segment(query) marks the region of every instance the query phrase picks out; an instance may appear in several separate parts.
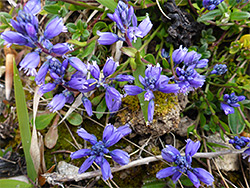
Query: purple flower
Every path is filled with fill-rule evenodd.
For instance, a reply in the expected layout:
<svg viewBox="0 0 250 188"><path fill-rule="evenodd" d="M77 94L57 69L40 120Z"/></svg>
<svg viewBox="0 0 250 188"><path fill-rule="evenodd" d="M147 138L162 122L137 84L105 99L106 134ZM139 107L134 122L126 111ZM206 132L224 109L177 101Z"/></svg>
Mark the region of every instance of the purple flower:
<svg viewBox="0 0 250 188"><path fill-rule="evenodd" d="M224 1L222 0L203 0L202 5L203 3L203 7L209 10L211 10L215 9L217 5L218 5L222 2Z"/></svg>
<svg viewBox="0 0 250 188"><path fill-rule="evenodd" d="M55 18L49 22L47 26L46 27L44 34L44 36L46 39L50 39L58 35L62 32L67 32L67 30L66 26L64 26L62 18L57 17Z"/></svg>
<svg viewBox="0 0 250 188"><path fill-rule="evenodd" d="M122 1L119 1L116 9L115 10L114 14L107 14L107 15L112 21L116 22L117 26L122 33L125 33L125 29L130 25L133 17L135 17L134 12L134 10L132 6L131 5L129 9L128 6L128 5Z"/></svg>
<svg viewBox="0 0 250 188"><path fill-rule="evenodd" d="M235 113L234 112L234 107L238 107L241 106L237 103L244 100L245 100L245 96L236 96L234 92L229 95L230 94L225 94L223 97L224 101L222 102L221 103L221 107L225 113L226 115L231 114Z"/></svg>
<svg viewBox="0 0 250 188"><path fill-rule="evenodd" d="M122 102L122 98L123 96L113 87L107 87L106 90L105 96L106 104L110 112L114 112L119 110L120 107Z"/></svg>
<svg viewBox="0 0 250 188"><path fill-rule="evenodd" d="M248 160L249 163L250 161L250 145L249 143L248 146L249 148L245 150L242 154L243 155L243 159L247 158L245 157L249 157Z"/></svg>
<svg viewBox="0 0 250 188"><path fill-rule="evenodd" d="M221 75L227 72L227 66L224 64L217 64L213 67L215 68L211 71L211 74Z"/></svg>
<svg viewBox="0 0 250 188"><path fill-rule="evenodd" d="M54 96L52 100L48 105L48 109L52 112L54 112L58 110L62 109L66 102L67 103L72 103L74 99L73 93L67 90L64 90L63 92Z"/></svg>
<svg viewBox="0 0 250 188"><path fill-rule="evenodd" d="M103 32L97 31L97 35L101 36L100 37L98 40L98 43L102 45L110 45L116 42L120 39L116 34L109 32Z"/></svg>
<svg viewBox="0 0 250 188"><path fill-rule="evenodd" d="M104 157L104 155L110 154L113 160L119 164L121 165L125 165L129 163L129 155L125 152L119 149L116 149L112 151L109 151L108 147L109 147L115 144L123 137L131 133L132 130L130 129L128 124L125 125L116 129L112 124L108 124L105 128L103 132L103 137L101 141L97 141L97 139L94 135L90 134L84 129L82 128L77 131L78 135L84 139L85 140L90 142L92 146L91 149L82 149L72 153L70 157L73 159L77 159L85 156L89 156L81 166L79 169L79 173L83 173L84 172L91 166L93 162L96 162L101 168L103 179L106 180L113 177L111 173L110 165ZM122 130L128 130L124 132Z"/></svg>
<svg viewBox="0 0 250 188"><path fill-rule="evenodd" d="M177 66L176 71L178 78L176 81L178 84L180 88L180 92L184 93L188 93L189 91L193 91L195 87L196 88L202 87L205 81L205 76L200 75L196 70L194 70L195 65L191 65L193 66L189 66L185 71L184 66L182 69L178 67Z"/></svg>
<svg viewBox="0 0 250 188"><path fill-rule="evenodd" d="M141 88L137 86L132 86L126 85L125 84L124 89L128 95L136 95L142 93L143 91L147 91L144 95L144 99L145 101L149 101L148 110L148 121L152 121L153 120L154 108L154 100L153 102L154 96L153 91L158 91L156 90L166 93L174 93L178 92L179 88L177 84L168 84L169 80L168 76L162 75L161 74L161 67L155 66L157 67L148 66L148 67L145 71L145 78L139 75L139 79L141 83L144 87L144 89Z"/></svg>
<svg viewBox="0 0 250 188"><path fill-rule="evenodd" d="M90 101L87 97L83 96L82 99L83 105L88 115L91 116L93 115L92 109L92 105Z"/></svg>
<svg viewBox="0 0 250 188"><path fill-rule="evenodd" d="M69 51L71 51L70 47L68 43L58 43L52 47L51 51L54 53L58 54L59 55L63 55Z"/></svg>
<svg viewBox="0 0 250 188"><path fill-rule="evenodd" d="M8 44L9 47L11 44L24 45L28 45L30 44L28 39L21 34L16 32L10 31L6 31L2 33L1 36L2 39L5 40L5 44Z"/></svg>
<svg viewBox="0 0 250 188"><path fill-rule="evenodd" d="M55 90L55 88L57 84L55 83L49 83L42 85L39 89L39 93L41 96L45 93L52 91L54 88Z"/></svg>
<svg viewBox="0 0 250 188"><path fill-rule="evenodd" d="M25 4L24 8L23 8L25 12L35 15L40 12L41 8L41 4L40 0L30 0Z"/></svg>
<svg viewBox="0 0 250 188"><path fill-rule="evenodd" d="M247 146L247 145L250 141L250 138L246 137L243 136L239 138L238 136L235 136L234 139L229 140L229 142L231 145L232 143L234 147L239 150L240 149L241 149Z"/></svg>
<svg viewBox="0 0 250 188"><path fill-rule="evenodd" d="M181 44L179 48L179 49L174 50L172 54L172 58L175 64L175 65L179 64L184 61L184 59L188 51L189 50L185 47L183 48Z"/></svg>
<svg viewBox="0 0 250 188"><path fill-rule="evenodd" d="M86 66L79 58L75 57L71 57L67 59L69 60L68 61L72 67L73 67L77 70L82 72L84 76L85 75L87 74L87 68Z"/></svg>
<svg viewBox="0 0 250 188"><path fill-rule="evenodd" d="M108 77L108 76L113 74L115 72L118 65L118 63L114 61L112 57L107 59L105 64L103 68L103 71L104 77Z"/></svg>
<svg viewBox="0 0 250 188"><path fill-rule="evenodd" d="M38 65L40 61L40 57L38 52L30 52L32 53L28 53L20 63L20 67L19 70L25 69L23 70L25 71L27 75L36 76L37 72L36 74L36 69L35 69Z"/></svg>
<svg viewBox="0 0 250 188"><path fill-rule="evenodd" d="M170 145L166 145L166 148L162 150L162 158L169 162L173 162L177 165L175 166L166 168L159 171L156 175L156 177L160 179L172 176L172 180L175 182L179 179L182 174L183 173L188 174L187 175L196 188L200 186L200 181L208 185L211 185L214 180L213 176L208 172L205 170L201 168L192 168L191 165L192 161L192 157L198 150L200 146L200 141L194 142L193 141L189 139L188 138L185 152L185 156L181 156L180 152L177 149Z"/></svg>
<svg viewBox="0 0 250 188"><path fill-rule="evenodd" d="M130 75L126 75L120 74L118 75L114 78L112 79L120 82L121 82L128 81L126 82L132 83L134 81L134 77Z"/></svg>
<svg viewBox="0 0 250 188"><path fill-rule="evenodd" d="M143 78L140 74L139 76L139 80L143 86L145 88L143 89L137 86L127 85L124 86L124 89L127 95L137 95L145 91L144 98L145 101L149 101L148 110L148 121L152 121L153 120L154 108L154 102L150 102L155 98L153 92L154 91L160 91L164 93L176 93L178 92L180 88L179 88L178 84L168 84L169 80L168 76L162 75L161 74L162 68L158 65L154 67L150 65L149 65L145 71L145 78Z"/></svg>
<svg viewBox="0 0 250 188"><path fill-rule="evenodd" d="M153 25L150 20L148 16L139 24L138 28L137 25L128 28L128 37L132 43L132 41L135 43L138 37L141 38L145 37L151 29L153 26Z"/></svg>

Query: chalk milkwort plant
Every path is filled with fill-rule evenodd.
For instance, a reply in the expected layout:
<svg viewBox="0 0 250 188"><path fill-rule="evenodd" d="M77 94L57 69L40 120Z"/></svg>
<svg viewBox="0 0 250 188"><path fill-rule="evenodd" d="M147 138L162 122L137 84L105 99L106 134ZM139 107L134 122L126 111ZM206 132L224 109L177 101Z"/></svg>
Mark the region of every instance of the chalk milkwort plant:
<svg viewBox="0 0 250 188"><path fill-rule="evenodd" d="M136 151L129 153L118 142L124 137L135 131L129 122L116 128L117 123L110 124L116 120L115 115L123 110L123 101L130 96L138 97L146 127L156 123L155 108L161 105L156 101L156 95L163 94L170 94L177 97L182 96L186 97L190 102L187 107L183 109L182 116L189 114L191 110L196 123L187 128L186 146L184 155L171 145L166 145L161 152L162 159L173 164L156 172L154 181L159 184L159 179L170 177L172 182L184 183L187 176L195 187L215 185L219 182L211 173L195 164L192 165L192 161L199 149L204 152L203 148L214 150L212 146L218 145L205 142L204 132L208 135L220 133L222 143L226 136L231 138L229 142L236 150L242 150L243 160L250 156L250 140L249 135L250 125L246 109L250 108L249 92L250 84L250 76L246 74L250 55L250 35L245 33L245 28L250 28L250 4L246 1L231 0L229 1L218 0L189 1L179 6L190 7L202 29L200 42L191 41L192 46L185 46L186 41L179 39L173 44L168 42L173 33L179 30L170 24L181 16L181 9L172 1L175 11L161 17L164 11L160 8L169 5L152 1L142 1L110 0L110 4L103 0L98 0L98 6L80 1L45 1L45 5L41 6L41 0L30 0L25 3L13 6L9 13L1 12L1 46L19 52L19 57L25 54L18 64L19 72L24 72L39 87L38 94L45 102L48 101L46 110L54 113L37 116L35 129L41 130L46 128L54 118L55 113L63 114L70 124L78 126L77 134L92 145L84 144L84 149L78 144L78 150L70 153L70 157L75 164L75 159L86 158L78 170L79 174L85 173L92 165L98 167L101 171L103 180L111 187L112 180L112 165L119 169L116 164L128 166L133 162L130 158ZM37 176L31 173L35 169L39 176L43 173L38 167L33 165L34 159L29 153L31 137L28 117L28 113L20 113L27 110L25 103L20 107L20 100L25 101L24 97L20 99L17 94L21 87L18 74L14 74L18 119L27 118L25 130L19 121L22 141L29 144L23 144L27 165L28 175L34 182ZM99 119L107 114L102 139L98 141L99 133L94 125L84 125L83 117ZM71 14L83 9L92 12L85 23L80 19L72 21ZM224 31L217 39L213 34L213 28ZM225 47L224 40L228 37L234 38L229 47ZM51 128L44 138L51 138ZM50 147L45 143L48 148L54 148L58 138L53 138L56 142ZM189 21L185 20L185 24L190 28ZM169 24L161 24L165 19ZM63 112L66 108L70 114ZM135 132L136 138L141 137ZM129 142L138 147L137 143ZM190 138L197 139L195 143ZM83 113L76 113L79 109ZM153 13L159 9L159 13Z"/></svg>

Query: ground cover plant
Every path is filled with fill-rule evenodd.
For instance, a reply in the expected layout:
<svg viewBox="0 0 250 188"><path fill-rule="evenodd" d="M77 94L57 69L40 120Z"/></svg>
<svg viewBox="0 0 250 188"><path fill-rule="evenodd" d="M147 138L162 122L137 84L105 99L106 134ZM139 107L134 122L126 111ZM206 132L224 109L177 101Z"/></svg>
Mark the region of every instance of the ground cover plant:
<svg viewBox="0 0 250 188"><path fill-rule="evenodd" d="M0 161L1 186L6 187L165 187L249 187L250 151L250 64L250 36L249 32L250 4L247 0L242 1L234 0L108 0L32 0L22 1L8 0L0 4L3 10L0 14L0 41L1 49L0 74L1 78L0 131L1 142ZM8 179L21 175L22 179Z"/></svg>

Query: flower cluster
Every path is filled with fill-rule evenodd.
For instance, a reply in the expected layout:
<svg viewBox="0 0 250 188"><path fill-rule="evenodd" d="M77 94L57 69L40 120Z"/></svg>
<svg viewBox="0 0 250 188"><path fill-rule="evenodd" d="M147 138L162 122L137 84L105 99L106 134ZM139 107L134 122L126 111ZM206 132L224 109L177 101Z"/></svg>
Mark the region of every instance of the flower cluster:
<svg viewBox="0 0 250 188"><path fill-rule="evenodd" d="M83 173L84 172L91 166L93 162L96 162L101 168L103 179L106 180L113 177L111 173L111 171L110 166L108 162L105 158L105 155L110 155L114 161L121 165L125 165L125 164L129 163L129 154L123 151L124 150L116 149L112 151L109 151L108 147L110 147L117 143L121 138L131 133L131 129L130 129L128 124L122 126L117 129L111 124L108 124L105 128L103 132L103 136L101 141L97 141L97 139L94 135L90 134L84 129L82 128L77 131L78 135L85 140L90 142L92 146L91 149L82 149L72 153L70 157L73 159L83 158L81 157L89 156L81 166L79 169L79 173Z"/></svg>
<svg viewBox="0 0 250 188"><path fill-rule="evenodd" d="M162 75L161 74L162 68L161 68L158 63L157 66L153 67L152 65L148 65L147 69L145 71L145 75L144 79L141 75L139 75L139 79L141 83L144 88L142 89L141 87L134 85L126 85L125 84L124 89L127 95L137 95L145 91L144 98L145 101L149 101L148 110L148 120L150 123L153 119L154 111L154 96L153 91L160 91L164 93L176 93L180 90L178 84L168 84L169 80L168 76Z"/></svg>
<svg viewBox="0 0 250 188"><path fill-rule="evenodd" d="M223 2L225 0L203 0L202 5L203 3L203 7L209 10L212 10L216 8L216 6Z"/></svg>
<svg viewBox="0 0 250 188"><path fill-rule="evenodd" d="M188 139L185 151L185 156L181 156L180 152L177 149L170 145L166 145L166 148L162 150L162 158L169 162L173 162L177 165L176 166L170 167L168 167L159 171L156 175L156 177L160 179L172 176L173 183L174 182L175 182L181 177L182 173L186 174L194 185L195 187L199 187L200 185L200 181L201 181L207 185L211 185L214 180L213 176L207 171L201 168L192 168L191 165L192 161L192 157L198 150L200 146L200 141L194 142L190 139Z"/></svg>
<svg viewBox="0 0 250 188"><path fill-rule="evenodd" d="M129 75L118 75L114 78L110 78L111 75L115 72L118 65L118 62L114 62L113 58L108 58L103 68L102 72L101 72L99 67L95 61L91 64L88 65L88 69L90 72L93 78L87 79L87 76L80 71L78 71L72 76L70 81L65 84L71 88L76 89L83 93L83 94L87 92L91 91L97 88L103 88L106 92L105 91L105 96L106 104L110 112L113 112L119 110L123 96L119 93L120 92L111 85L114 80L119 81L129 81L129 82L134 80L134 77L133 77ZM92 106L90 101L84 96L82 100L85 108L87 112L90 117L92 114Z"/></svg>
<svg viewBox="0 0 250 188"><path fill-rule="evenodd" d="M227 72L227 66L224 64L216 64L211 72L211 74L221 75Z"/></svg>
<svg viewBox="0 0 250 188"><path fill-rule="evenodd" d="M245 100L245 96L236 96L234 92L229 95L230 94L225 94L223 97L224 102L221 102L221 107L224 111L224 112L226 115L231 114L235 113L234 112L234 107L238 107L241 106L237 103L244 100Z"/></svg>
<svg viewBox="0 0 250 188"><path fill-rule="evenodd" d="M233 146L237 149L241 149L247 146L247 145L250 141L250 138L246 137L243 136L239 138L238 136L235 136L234 139L229 140L229 143L232 144L233 144Z"/></svg>
<svg viewBox="0 0 250 188"><path fill-rule="evenodd" d="M201 54L196 53L198 52L192 51L188 52L188 49L184 47L180 46L179 49L174 50L172 54L172 58L175 65L176 66L182 63L182 61L184 65L181 67L183 68L177 67L176 68L176 77L174 77L175 82L179 85L180 89L180 92L185 93L185 94L195 89L196 88L202 87L205 81L205 76L200 75L195 69L196 68L202 68L206 67L208 63L208 59L199 59L201 58Z"/></svg>
<svg viewBox="0 0 250 188"><path fill-rule="evenodd" d="M98 40L99 43L103 45L110 45L118 41L119 40L132 42L136 42L137 38L142 38L146 36L153 26L148 16L138 25L136 16L135 16L133 7L128 5L128 4L120 0L118 3L117 7L115 10L114 14L107 14L110 19L115 22L119 30L121 31L122 35L121 37L113 33L109 32L102 32L98 31L97 33L100 37Z"/></svg>
<svg viewBox="0 0 250 188"><path fill-rule="evenodd" d="M250 139L249 137L245 137L243 136L239 138L238 136L235 136L234 139L229 140L229 143L233 145L235 148L239 150L246 147L247 145L248 149L247 149L242 153L243 157L243 159L244 159L249 156L248 162L250 162Z"/></svg>

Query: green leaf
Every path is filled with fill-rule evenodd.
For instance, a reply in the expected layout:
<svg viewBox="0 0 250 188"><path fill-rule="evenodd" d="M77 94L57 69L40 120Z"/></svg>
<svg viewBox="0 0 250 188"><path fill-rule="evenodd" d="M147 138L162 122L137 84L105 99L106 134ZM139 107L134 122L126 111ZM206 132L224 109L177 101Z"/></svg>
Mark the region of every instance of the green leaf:
<svg viewBox="0 0 250 188"><path fill-rule="evenodd" d="M31 188L34 186L31 184L29 184L25 182L11 179L0 179L0 184L2 188Z"/></svg>
<svg viewBox="0 0 250 188"><path fill-rule="evenodd" d="M245 126L244 120L243 119L238 109L236 108L234 108L235 112L232 114L228 114L228 120L229 126L233 134L239 134L244 130Z"/></svg>
<svg viewBox="0 0 250 188"><path fill-rule="evenodd" d="M222 148L228 148L228 146L226 146L216 143L211 142L207 142L207 144L209 144L211 146Z"/></svg>
<svg viewBox="0 0 250 188"><path fill-rule="evenodd" d="M216 16L221 16L222 15L220 10L218 9L214 10L213 10L204 15L203 15L196 20L199 22L203 22L214 19Z"/></svg>
<svg viewBox="0 0 250 188"><path fill-rule="evenodd" d="M200 113L200 126L203 128L205 126L206 122L206 118L203 113Z"/></svg>
<svg viewBox="0 0 250 188"><path fill-rule="evenodd" d="M77 126L81 125L81 124L83 121L82 116L79 114L74 112L72 113L66 118L69 122L71 124L75 126Z"/></svg>
<svg viewBox="0 0 250 188"><path fill-rule="evenodd" d="M136 83L134 84L142 88L143 88L143 87L139 80L139 76L140 74L143 78L145 75L145 69L147 67L143 64L138 56L140 56L138 51L138 54L136 60L136 69L133 73L133 75L135 79L134 83ZM137 95L139 100L140 104L144 117L145 121L149 120L148 119L148 104L149 102L144 100L144 93L146 92L144 92Z"/></svg>
<svg viewBox="0 0 250 188"><path fill-rule="evenodd" d="M104 6L108 8L113 12L114 12L117 6L117 3L113 0L95 0Z"/></svg>
<svg viewBox="0 0 250 188"><path fill-rule="evenodd" d="M162 60L162 64L164 69L169 69L170 67L170 65L168 61L164 58Z"/></svg>
<svg viewBox="0 0 250 188"><path fill-rule="evenodd" d="M236 21L244 20L249 18L250 17L250 13L248 12L243 11L241 12L235 12L231 13L230 20L233 21L235 20Z"/></svg>
<svg viewBox="0 0 250 188"><path fill-rule="evenodd" d="M83 24L82 20L79 19L77 23L77 29L80 30L84 30L84 22Z"/></svg>
<svg viewBox="0 0 250 188"><path fill-rule="evenodd" d="M49 114L44 114L36 117L35 121L36 127L38 130L41 130L47 127L50 123L56 114L57 113L51 113Z"/></svg>
<svg viewBox="0 0 250 188"><path fill-rule="evenodd" d="M123 53L130 57L135 57L136 52L137 54L137 49L133 47L122 47L121 50Z"/></svg>
<svg viewBox="0 0 250 188"><path fill-rule="evenodd" d="M148 54L143 58L145 59L154 65L156 65L156 61L153 55L152 54Z"/></svg>
<svg viewBox="0 0 250 188"><path fill-rule="evenodd" d="M107 107L106 106L106 102L104 97L101 102L99 104L96 109L97 112L105 112ZM96 117L99 119L105 114L102 113L96 113Z"/></svg>
<svg viewBox="0 0 250 188"><path fill-rule="evenodd" d="M97 22L94 26L92 30L93 34L96 35L97 31L103 29L103 28L107 28L108 27L106 23L104 22Z"/></svg>
<svg viewBox="0 0 250 188"><path fill-rule="evenodd" d="M69 32L71 33L75 33L77 29L77 26L73 23L68 23L66 26Z"/></svg>
<svg viewBox="0 0 250 188"><path fill-rule="evenodd" d="M60 9L61 9L61 6L57 5L46 5L42 8L48 13L53 14L58 14Z"/></svg>
<svg viewBox="0 0 250 188"><path fill-rule="evenodd" d="M73 44L81 47L85 47L87 44L87 42L81 42L77 40L75 40L71 39L73 40L68 40L67 43Z"/></svg>
<svg viewBox="0 0 250 188"><path fill-rule="evenodd" d="M15 60L13 61L14 77L14 89L15 93L16 105L18 120L21 137L22 145L24 151L27 168L27 172L29 177L34 182L37 176L32 159L30 153L31 134L29 122L28 112L26 103L25 96L21 80L19 76L19 73L16 66Z"/></svg>
<svg viewBox="0 0 250 188"><path fill-rule="evenodd" d="M81 58L87 57L88 55L92 53L95 47L96 40L95 42L95 40L91 42L90 42L84 51L81 55Z"/></svg>
<svg viewBox="0 0 250 188"><path fill-rule="evenodd" d="M148 182L144 182L142 188L164 188L166 186L166 182L162 180L161 180L153 179L155 180L151 180Z"/></svg>
<svg viewBox="0 0 250 188"><path fill-rule="evenodd" d="M105 93L101 94L98 96L94 97L91 101L92 105L96 106L97 105L99 104L104 95L104 94Z"/></svg>
<svg viewBox="0 0 250 188"><path fill-rule="evenodd" d="M77 40L81 35L82 34L77 32L73 34L72 37L73 40Z"/></svg>

